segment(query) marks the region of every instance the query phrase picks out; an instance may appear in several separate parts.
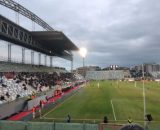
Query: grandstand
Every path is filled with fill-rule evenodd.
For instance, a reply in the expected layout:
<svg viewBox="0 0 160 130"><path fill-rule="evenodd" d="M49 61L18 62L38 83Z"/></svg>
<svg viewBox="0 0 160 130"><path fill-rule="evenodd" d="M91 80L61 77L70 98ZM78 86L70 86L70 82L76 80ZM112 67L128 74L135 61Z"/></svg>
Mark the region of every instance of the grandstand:
<svg viewBox="0 0 160 130"><path fill-rule="evenodd" d="M150 75L154 78L158 78L159 80L160 76L160 71L153 71L155 72L150 72Z"/></svg>
<svg viewBox="0 0 160 130"><path fill-rule="evenodd" d="M11 71L20 72L66 72L68 71L64 68L60 67L50 67L42 65L36 65L26 64L11 62L4 61L0 61L0 72L13 72Z"/></svg>
<svg viewBox="0 0 160 130"><path fill-rule="evenodd" d="M130 77L130 72L126 70L109 70L107 71L87 71L86 74L86 79L99 80L111 80L111 79L115 80L119 79L117 80L122 80L122 79Z"/></svg>
<svg viewBox="0 0 160 130"><path fill-rule="evenodd" d="M67 72L65 68L59 67L53 67L52 63L53 61L53 56L60 57L73 62L73 58L72 51L77 51L78 48L63 32L55 30L44 21L36 15L21 5L12 0L1 0L0 3L1 5L19 13L27 18L31 19L33 23L36 23L42 27L45 31L36 31L34 30L30 31L0 14L0 36L1 42L6 41L5 43L8 45L8 54L7 58L1 58L0 65L1 78L0 87L0 119L8 118L14 114L22 111L29 110L29 101L35 98L38 103L40 99L53 98L51 97L57 96L73 88L81 82L82 78L80 75L74 74ZM21 62L15 62L12 58L12 47L14 44L22 47L22 58ZM25 60L25 49L31 49L31 60L28 64ZM35 61L34 52L38 53L38 64L35 64L34 59ZM42 65L41 60L42 59L41 55L45 55L45 65ZM47 66L47 57L51 58L50 59L50 66ZM34 106L39 104L32 104L30 108ZM72 65L71 68L72 71Z"/></svg>

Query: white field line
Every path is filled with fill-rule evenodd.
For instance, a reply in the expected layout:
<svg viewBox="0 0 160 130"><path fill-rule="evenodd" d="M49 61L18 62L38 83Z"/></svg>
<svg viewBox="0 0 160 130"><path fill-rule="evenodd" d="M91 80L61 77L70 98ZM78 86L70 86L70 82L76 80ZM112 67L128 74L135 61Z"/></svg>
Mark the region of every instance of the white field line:
<svg viewBox="0 0 160 130"><path fill-rule="evenodd" d="M115 121L117 121L114 108L112 100L111 99L111 103L113 114Z"/></svg>
<svg viewBox="0 0 160 130"><path fill-rule="evenodd" d="M46 114L47 115L56 109L56 108L60 106L73 97L76 93L74 94L65 100L61 103L56 106L54 106L56 107L52 109L48 112L41 117L44 118L45 118Z"/></svg>

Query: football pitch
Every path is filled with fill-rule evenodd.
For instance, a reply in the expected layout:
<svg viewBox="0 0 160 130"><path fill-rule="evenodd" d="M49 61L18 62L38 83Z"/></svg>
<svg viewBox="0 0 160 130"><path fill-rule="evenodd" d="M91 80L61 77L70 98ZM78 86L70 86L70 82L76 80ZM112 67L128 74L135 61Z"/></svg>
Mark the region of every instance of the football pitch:
<svg viewBox="0 0 160 130"><path fill-rule="evenodd" d="M72 120L83 121L98 121L102 122L105 115L106 116L108 117L109 122L115 122L113 121L127 123L128 116L129 117L131 117L134 122L143 122L144 120L144 116L143 93L143 85L142 81L131 82L123 81L92 81L88 83L83 87L76 93L70 97L65 100L54 108L49 110L44 113L41 119L48 121L49 120L60 120L65 121L68 114L70 115ZM160 121L160 84L157 82L149 81L145 81L144 87L145 85L146 103L146 112L147 114L151 114L155 122L156 121ZM99 83L99 88L98 86Z"/></svg>

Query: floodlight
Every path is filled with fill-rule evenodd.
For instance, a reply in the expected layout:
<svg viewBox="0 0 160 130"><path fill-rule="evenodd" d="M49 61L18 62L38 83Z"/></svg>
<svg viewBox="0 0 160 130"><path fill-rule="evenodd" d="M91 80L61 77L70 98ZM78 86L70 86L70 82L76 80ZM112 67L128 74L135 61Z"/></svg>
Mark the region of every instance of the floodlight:
<svg viewBox="0 0 160 130"><path fill-rule="evenodd" d="M80 48L79 52L82 57L85 58L87 53L87 49L83 47L81 48Z"/></svg>

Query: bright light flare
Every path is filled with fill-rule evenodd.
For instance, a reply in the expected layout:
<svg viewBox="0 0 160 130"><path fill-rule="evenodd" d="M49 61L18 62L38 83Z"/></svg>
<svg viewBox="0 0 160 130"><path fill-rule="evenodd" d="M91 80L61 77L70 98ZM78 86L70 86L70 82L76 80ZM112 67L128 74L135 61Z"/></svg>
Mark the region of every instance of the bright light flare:
<svg viewBox="0 0 160 130"><path fill-rule="evenodd" d="M80 48L79 52L82 57L85 58L87 53L87 49L82 47L83 48Z"/></svg>

